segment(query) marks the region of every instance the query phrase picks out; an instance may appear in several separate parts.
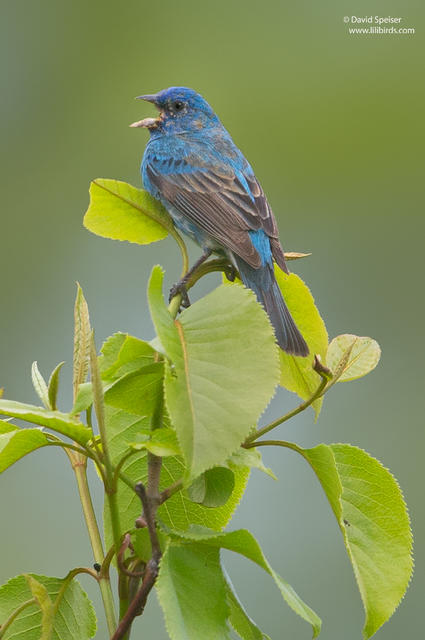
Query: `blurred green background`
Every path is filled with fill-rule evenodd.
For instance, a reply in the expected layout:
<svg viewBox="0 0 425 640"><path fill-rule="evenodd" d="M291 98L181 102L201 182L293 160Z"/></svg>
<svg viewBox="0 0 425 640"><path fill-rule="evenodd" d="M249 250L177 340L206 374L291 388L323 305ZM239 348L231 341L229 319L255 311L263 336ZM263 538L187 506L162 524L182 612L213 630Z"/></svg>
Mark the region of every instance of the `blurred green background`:
<svg viewBox="0 0 425 640"><path fill-rule="evenodd" d="M88 181L97 177L114 177L139 185L139 163L148 135L128 128L128 123L152 113L150 107L133 100L134 96L173 85L188 85L204 93L252 164L275 211L285 249L314 252L312 258L292 265L310 286L332 337L344 332L373 336L384 351L379 369L362 381L338 385L327 398L317 425L309 412L280 428L282 437L310 446L320 442L347 442L363 447L389 467L398 478L409 506L416 542L416 574L400 609L377 635L383 640L421 637L425 586L424 566L423 447L424 348L423 218L424 2L384 0L347 2L278 1L152 2L2 0L0 21L2 222L1 247L0 381L7 397L35 403L30 377L30 364L36 359L45 375L63 358L68 364L63 375L62 408L70 407L73 306L76 279L83 285L99 343L117 329L150 339L152 332L145 299L146 282L153 263L165 266L169 284L176 280L180 268L178 252L170 239L146 248L97 238L83 229L82 218L88 202ZM363 618L361 602L336 523L319 486L306 464L288 451L264 451L264 458L280 478L277 483L255 471L231 526L252 529L273 565L323 618L324 640L359 640ZM70 567L92 563L71 469L61 451L41 450L6 472L1 480L1 582L24 570L62 576ZM269 577L247 562L226 554L225 562L242 599L255 620L274 640L310 638L310 629L287 608ZM401 15L404 26L416 28L416 35L348 35L344 15ZM154 597L137 629L147 637L163 640L167 637ZM282 391L275 398L265 418L276 417L295 405L296 398ZM97 478L90 474L98 508L101 500ZM96 588L83 578L83 585L98 604ZM101 611L97 638L107 637ZM197 290L201 293L215 285L213 277Z"/></svg>

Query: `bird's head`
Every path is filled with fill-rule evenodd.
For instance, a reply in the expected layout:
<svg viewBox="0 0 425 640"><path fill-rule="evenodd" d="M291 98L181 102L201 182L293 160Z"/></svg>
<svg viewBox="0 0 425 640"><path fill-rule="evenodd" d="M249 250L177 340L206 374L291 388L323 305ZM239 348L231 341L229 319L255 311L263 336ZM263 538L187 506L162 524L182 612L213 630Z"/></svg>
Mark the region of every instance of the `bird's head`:
<svg viewBox="0 0 425 640"><path fill-rule="evenodd" d="M171 87L154 94L150 94L139 96L138 98L152 103L161 112L157 118L147 118L129 125L132 127L144 127L149 129L151 133L157 132L170 133L180 133L201 130L205 128L217 125L219 121L213 110L203 97L192 89L184 87Z"/></svg>

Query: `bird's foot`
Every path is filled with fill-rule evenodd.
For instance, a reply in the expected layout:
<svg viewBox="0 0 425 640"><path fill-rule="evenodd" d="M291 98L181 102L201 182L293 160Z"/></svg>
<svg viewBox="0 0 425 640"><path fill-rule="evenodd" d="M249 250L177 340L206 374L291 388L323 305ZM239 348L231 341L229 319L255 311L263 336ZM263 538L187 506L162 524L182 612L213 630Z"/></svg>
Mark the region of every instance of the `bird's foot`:
<svg viewBox="0 0 425 640"><path fill-rule="evenodd" d="M176 296L180 294L181 296L181 308L187 308L191 305L188 294L185 282L181 281L172 286L170 290L169 299L169 303Z"/></svg>
<svg viewBox="0 0 425 640"><path fill-rule="evenodd" d="M234 282L237 275L237 271L235 267L231 264L229 264L224 271L224 273L226 277L230 282Z"/></svg>

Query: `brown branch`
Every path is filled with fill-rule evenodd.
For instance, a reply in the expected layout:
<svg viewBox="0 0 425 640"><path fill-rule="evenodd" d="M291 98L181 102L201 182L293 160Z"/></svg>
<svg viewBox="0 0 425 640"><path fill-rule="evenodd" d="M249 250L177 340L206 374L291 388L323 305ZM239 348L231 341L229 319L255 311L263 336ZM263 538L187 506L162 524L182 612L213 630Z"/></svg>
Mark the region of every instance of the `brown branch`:
<svg viewBox="0 0 425 640"><path fill-rule="evenodd" d="M158 490L159 482L159 475L161 467L161 459L149 453L149 457L154 458L152 468L149 469L151 477L148 477L148 485L147 490L141 482L137 483L135 487L135 491L141 500L143 507L143 514L148 530L152 548L152 557L157 557L159 562L161 554L160 546L156 528L155 518L157 509L161 502L161 497Z"/></svg>
<svg viewBox="0 0 425 640"><path fill-rule="evenodd" d="M121 620L111 640L121 640L130 629L135 617L142 614L149 594L153 587L158 574L159 562L152 557L147 563L142 584L140 588L131 602L125 614Z"/></svg>
<svg viewBox="0 0 425 640"><path fill-rule="evenodd" d="M130 630L135 618L143 613L148 596L154 585L158 574L161 555L161 550L156 527L156 513L161 501L161 495L159 491L159 484L162 459L149 453L148 458L148 475L147 488L140 482L135 485L135 491L141 501L143 509L143 519L146 523L151 543L152 555L143 572L143 581L122 618L111 640L122 640ZM121 555L117 562L122 562L124 553L129 544L129 536L126 536L120 550ZM132 578L137 578L136 574L132 574Z"/></svg>
<svg viewBox="0 0 425 640"><path fill-rule="evenodd" d="M144 576L144 571L140 571L134 572L130 571L125 565L124 556L126 551L131 545L131 537L129 533L124 535L124 540L117 555L117 561L118 567L121 572L127 576L131 578L140 578Z"/></svg>

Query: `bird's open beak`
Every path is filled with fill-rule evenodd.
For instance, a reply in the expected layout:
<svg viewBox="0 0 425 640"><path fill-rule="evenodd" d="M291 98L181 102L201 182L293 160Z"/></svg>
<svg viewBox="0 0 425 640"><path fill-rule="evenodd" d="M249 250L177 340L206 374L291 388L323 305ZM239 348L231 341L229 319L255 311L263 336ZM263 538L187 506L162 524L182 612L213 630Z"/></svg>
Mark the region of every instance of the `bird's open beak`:
<svg viewBox="0 0 425 640"><path fill-rule="evenodd" d="M159 94L144 94L146 95L137 96L136 99L138 99L150 102L154 104L156 104L157 100L157 95Z"/></svg>
<svg viewBox="0 0 425 640"><path fill-rule="evenodd" d="M135 128L144 127L149 129L157 127L161 119L161 114L156 118L145 118L142 120L133 123L128 126ZM136 100L137 99L145 100L153 104L158 108L157 101L157 94L147 94L145 95L137 96Z"/></svg>

